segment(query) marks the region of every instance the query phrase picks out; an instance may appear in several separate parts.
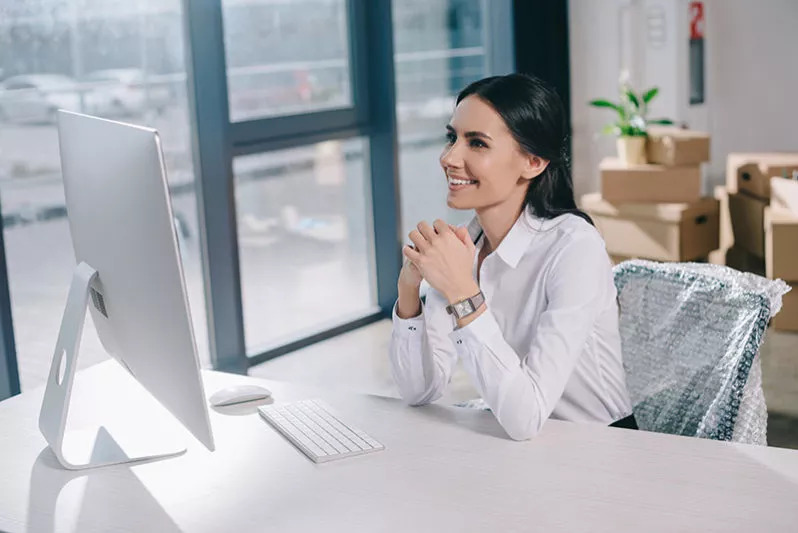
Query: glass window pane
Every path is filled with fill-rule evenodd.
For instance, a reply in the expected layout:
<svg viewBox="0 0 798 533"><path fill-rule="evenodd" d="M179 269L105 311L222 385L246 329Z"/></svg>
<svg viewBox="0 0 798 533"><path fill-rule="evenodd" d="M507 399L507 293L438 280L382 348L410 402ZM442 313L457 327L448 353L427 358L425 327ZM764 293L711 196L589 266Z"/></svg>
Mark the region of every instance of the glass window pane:
<svg viewBox="0 0 798 533"><path fill-rule="evenodd" d="M376 310L372 245L371 195L367 175L368 145L366 139L350 139L345 141L329 141L294 149L240 157L234 160L235 188L237 206L241 280L247 352L251 355L357 318Z"/></svg>
<svg viewBox="0 0 798 533"><path fill-rule="evenodd" d="M224 29L230 118L233 122L273 116L352 106L348 53L347 0L223 0Z"/></svg>
<svg viewBox="0 0 798 533"><path fill-rule="evenodd" d="M473 215L473 211L456 211L447 207L446 200L448 190L445 177L437 161L445 143L445 127L453 111L456 94L469 83L487 75L486 48L484 30L484 0L404 0L392 3L394 27L397 114L400 143L400 162L401 212L404 238L422 219L430 222L436 218L441 218L453 224L466 223Z"/></svg>
<svg viewBox="0 0 798 533"><path fill-rule="evenodd" d="M188 117L180 0L133 2L125 0L62 0L55 7L48 2L16 2L3 8L0 26L0 191L14 324L22 388L29 388L44 382L48 372L75 263L65 211L54 110L65 108L156 128L161 134L193 319L202 364L209 365L203 287L199 262L198 237ZM89 318L86 323L79 361L81 368L106 357Z"/></svg>

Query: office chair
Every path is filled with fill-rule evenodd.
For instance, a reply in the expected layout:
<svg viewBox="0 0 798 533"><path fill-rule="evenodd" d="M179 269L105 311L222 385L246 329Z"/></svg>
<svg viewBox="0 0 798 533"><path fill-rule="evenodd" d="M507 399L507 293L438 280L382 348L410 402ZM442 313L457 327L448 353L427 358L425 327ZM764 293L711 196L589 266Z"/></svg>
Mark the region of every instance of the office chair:
<svg viewBox="0 0 798 533"><path fill-rule="evenodd" d="M769 319L779 311L783 294L790 289L782 280L774 281L723 266L693 263L659 263L632 259L614 267L614 279L618 294L623 359L634 413L640 429L689 436L766 445L767 412L761 382L761 366L758 354Z"/></svg>

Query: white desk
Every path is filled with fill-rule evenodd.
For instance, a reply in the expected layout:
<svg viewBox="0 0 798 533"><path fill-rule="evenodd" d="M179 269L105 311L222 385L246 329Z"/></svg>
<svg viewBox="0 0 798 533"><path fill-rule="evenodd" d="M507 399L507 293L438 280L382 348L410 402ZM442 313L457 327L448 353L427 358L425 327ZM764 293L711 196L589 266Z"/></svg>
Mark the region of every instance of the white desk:
<svg viewBox="0 0 798 533"><path fill-rule="evenodd" d="M279 401L314 396L324 398L352 422L385 443L386 451L316 466L267 425L255 411L246 416L210 412L218 450L212 453L188 438L189 452L176 458L134 466L119 466L79 473L60 470L36 427L42 391L34 390L0 403L0 531L74 531L189 532L447 531L675 531L770 532L798 530L798 451L739 445L596 426L549 421L540 436L526 443L508 440L490 413L443 406L408 408L397 400L315 389L205 371L207 394L233 382L263 382ZM121 421L131 409L132 422L152 424L163 417L162 409L141 396L136 384L113 362L106 362L79 373L73 423L81 426L97 417ZM119 406L102 399L108 390L118 391Z"/></svg>

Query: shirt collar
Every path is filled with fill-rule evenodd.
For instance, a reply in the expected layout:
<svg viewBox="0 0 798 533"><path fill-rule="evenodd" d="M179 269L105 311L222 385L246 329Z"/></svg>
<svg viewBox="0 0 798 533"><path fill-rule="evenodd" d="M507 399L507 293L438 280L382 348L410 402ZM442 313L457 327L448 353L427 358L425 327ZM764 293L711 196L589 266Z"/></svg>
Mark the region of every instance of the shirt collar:
<svg viewBox="0 0 798 533"><path fill-rule="evenodd" d="M529 208L525 208L512 227L495 251L498 256L511 268L515 268L526 251L535 233L535 228L537 228L543 220L536 217L532 214ZM476 216L467 225L469 234L476 245L478 238L483 238L482 229Z"/></svg>

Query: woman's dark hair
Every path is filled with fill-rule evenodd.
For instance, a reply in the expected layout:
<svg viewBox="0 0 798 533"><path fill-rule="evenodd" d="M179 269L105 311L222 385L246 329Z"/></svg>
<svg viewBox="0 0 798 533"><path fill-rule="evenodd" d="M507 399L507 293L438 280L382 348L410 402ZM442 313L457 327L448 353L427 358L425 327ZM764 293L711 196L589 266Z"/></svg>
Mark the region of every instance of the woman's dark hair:
<svg viewBox="0 0 798 533"><path fill-rule="evenodd" d="M549 161L547 168L538 176L530 181L524 201L523 208L531 206L536 216L543 218L552 218L567 213L577 215L593 225L591 217L577 208L574 198L572 179L567 154L568 129L561 100L555 91L541 80L533 76L518 73L501 76L488 77L472 83L462 90L457 97L458 104L468 96L475 95L490 105L501 116L515 139L524 150Z"/></svg>

